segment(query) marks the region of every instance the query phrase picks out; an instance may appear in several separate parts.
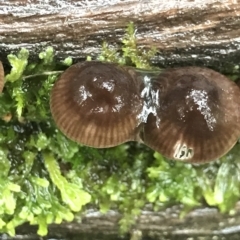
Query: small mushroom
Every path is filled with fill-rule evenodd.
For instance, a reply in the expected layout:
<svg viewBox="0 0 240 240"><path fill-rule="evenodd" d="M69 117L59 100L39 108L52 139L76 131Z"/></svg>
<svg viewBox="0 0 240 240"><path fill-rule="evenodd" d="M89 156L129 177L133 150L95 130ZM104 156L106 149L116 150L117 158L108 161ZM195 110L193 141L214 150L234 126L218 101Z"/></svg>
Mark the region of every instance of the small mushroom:
<svg viewBox="0 0 240 240"><path fill-rule="evenodd" d="M140 91L141 84L134 75L134 71L111 63L104 63L96 61L78 63L68 68L60 77L54 85L51 94L50 105L52 114L58 128L69 138L81 144L98 148L102 148L115 146L127 141L134 140L140 123L139 116L142 110L142 100L140 95Z"/></svg>
<svg viewBox="0 0 240 240"><path fill-rule="evenodd" d="M167 70L160 74L152 83L156 97L153 103L156 111L150 114L144 127L141 137L145 144L164 155L168 158L195 163L201 163L216 159L222 156L232 148L237 141L240 135L240 91L237 85L221 74L210 69L197 67L185 67L181 68L176 68Z"/></svg>
<svg viewBox="0 0 240 240"><path fill-rule="evenodd" d="M0 94L2 92L4 85L4 70L1 60L0 62Z"/></svg>

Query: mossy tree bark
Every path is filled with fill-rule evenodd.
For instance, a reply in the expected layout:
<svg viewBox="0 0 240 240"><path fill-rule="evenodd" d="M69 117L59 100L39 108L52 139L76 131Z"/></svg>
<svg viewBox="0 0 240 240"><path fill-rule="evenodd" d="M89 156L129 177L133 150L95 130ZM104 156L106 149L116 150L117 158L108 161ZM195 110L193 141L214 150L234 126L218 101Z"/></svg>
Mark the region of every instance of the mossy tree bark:
<svg viewBox="0 0 240 240"><path fill-rule="evenodd" d="M21 47L26 47L35 55L46 46L53 46L59 58L63 58L69 55L76 59L85 59L87 55L95 57L99 54L103 40L113 45L119 44L125 32L126 25L131 21L135 23L137 30L137 36L139 47L148 49L154 46L158 49L159 53L153 61L161 66L198 65L206 65L218 69L228 69L237 63L240 55L239 45L240 27L240 0L190 0L184 1L170 0L166 1L150 0L128 0L124 1L118 0L109 1L105 0L73 0L69 1L65 0L58 1L52 0L48 1L36 0L27 1L23 0L15 0L13 1L1 1L0 6L0 58L4 61L8 53Z"/></svg>
<svg viewBox="0 0 240 240"><path fill-rule="evenodd" d="M239 235L240 215L239 204L236 205L236 214L233 216L221 214L216 208L202 208L196 209L190 212L183 218L178 218L182 210L179 206L175 206L162 211L154 212L150 209L145 209L137 219L135 224L129 234L125 235L125 237L119 237L119 231L118 222L122 216L116 212L112 211L106 214L102 214L95 210L89 210L87 214L82 218L80 223L77 222L59 225L49 225L49 236L55 238L60 237L66 237L66 239L90 239L115 240L119 239L126 240L156 240L175 239L179 240L192 239L202 239L206 240L215 239L224 239L239 240ZM32 232L36 232L36 228L25 225L18 230L18 233L28 235Z"/></svg>
<svg viewBox="0 0 240 240"><path fill-rule="evenodd" d="M240 27L240 0L196 0L182 1L170 0L166 1L152 0L147 1L129 0L124 1L118 0L111 1L101 0L85 0L79 1L75 0L49 1L34 0L30 1L22 0L0 1L0 59L6 63L6 55L13 51L18 51L21 46L31 50L31 56L35 56L46 46L53 46L59 59L71 56L76 60L85 59L87 55L95 57L100 53L103 40L114 46L120 44L127 25L130 21L134 22L137 28L136 34L140 48L149 49L154 46L159 51L153 62L162 66L199 65L206 65L218 69L232 67L237 64L240 54L239 45ZM134 229L141 231L144 239L186 239L186 237L194 237L204 236L204 239L210 239L214 236L231 236L231 240L239 232L240 216L239 208L236 209L237 213L234 217L220 214L216 209L204 208L192 211L183 219L179 219L180 208L174 207L161 212L144 211L138 219ZM118 231L118 222L121 216L117 213L102 215L97 212L88 213L82 220L82 223L75 223L53 226L49 227L50 234L55 237L59 234L66 236L73 234L83 235L87 239L94 239L92 235L101 235L106 239L117 239ZM19 233L29 234L32 229L24 226L19 229Z"/></svg>

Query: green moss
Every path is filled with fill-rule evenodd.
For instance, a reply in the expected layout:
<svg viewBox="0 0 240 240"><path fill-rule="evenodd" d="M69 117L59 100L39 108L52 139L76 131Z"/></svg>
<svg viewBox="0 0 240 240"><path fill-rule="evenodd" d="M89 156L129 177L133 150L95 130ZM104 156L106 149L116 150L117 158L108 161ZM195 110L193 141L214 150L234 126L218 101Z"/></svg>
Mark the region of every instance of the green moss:
<svg viewBox="0 0 240 240"><path fill-rule="evenodd" d="M126 232L134 222L135 216L139 215L141 210L147 203L151 203L154 209L164 208L172 204L184 204L183 214L192 207L201 206L205 200L209 205L219 207L220 211L225 212L232 211L236 202L240 197L240 185L239 144L220 161L200 166L195 166L178 162L169 161L145 146L137 143L130 143L108 149L97 149L81 146L69 140L60 132L56 128L51 116L49 105L49 97L50 91L60 72L72 63L71 57L61 62L57 62L54 58L54 51L51 47L39 54L39 62L28 62L29 51L23 49L16 55L9 55L8 59L12 67L11 72L5 78L6 84L3 92L0 97L0 162L0 231L14 236L16 227L26 222L38 225L38 235L47 235L47 224L73 220L75 213L80 213L87 208L88 204L95 205L104 213L111 209L116 209L123 214L119 227L121 232ZM103 49L99 59L151 69L150 58L156 53L154 49L148 52L137 48L134 25L129 24L121 50L109 49L107 44L103 43Z"/></svg>
<svg viewBox="0 0 240 240"><path fill-rule="evenodd" d="M104 61L115 62L119 64L126 65L132 65L138 68L147 69L155 69L153 68L155 67L151 66L150 60L157 52L156 48L153 48L147 51L144 49L139 49L137 45L137 40L135 34L136 30L133 23L131 22L128 26L126 30L126 34L122 40L122 46L120 51L117 49L110 48L106 42L103 42L102 48L102 52L98 58L98 60Z"/></svg>

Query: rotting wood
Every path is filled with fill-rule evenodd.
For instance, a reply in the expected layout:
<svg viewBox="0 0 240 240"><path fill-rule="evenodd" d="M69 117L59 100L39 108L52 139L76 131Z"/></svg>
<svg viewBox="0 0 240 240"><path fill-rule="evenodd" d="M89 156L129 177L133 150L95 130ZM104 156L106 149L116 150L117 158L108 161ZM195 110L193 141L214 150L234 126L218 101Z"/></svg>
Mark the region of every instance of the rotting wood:
<svg viewBox="0 0 240 240"><path fill-rule="evenodd" d="M231 66L238 64L240 53L239 47L240 37L240 6L239 1L227 0L220 1L212 0L175 1L171 0L161 4L157 0L147 1L113 0L110 5L108 1L52 1L48 1L48 5L43 1L34 1L17 0L13 1L0 1L0 58L6 62L6 55L23 47L28 48L34 56L46 46L53 46L60 59L70 55L75 59L84 59L88 54L94 58L100 52L102 41L104 40L115 46L121 42L127 24L132 21L137 25L137 35L139 47L148 49L154 45L160 52L154 61L163 66L182 65L191 64L212 66L216 69L226 65ZM134 228L141 231L144 239L185 239L190 236L192 240L202 235L206 239L211 239L215 236L219 236L223 239L239 239L240 211L238 207L236 215L232 216L220 214L216 209L207 208L194 210L183 219L178 219L179 209L175 207L163 212L154 213L150 211L143 212ZM51 236L57 236L64 233L68 236L72 234L81 234L85 236L101 235L106 239L117 239L119 214L108 213L106 216L94 211L84 217L81 223L73 223L58 225L50 225L49 230ZM30 234L32 228L20 228L19 233Z"/></svg>
<svg viewBox="0 0 240 240"><path fill-rule="evenodd" d="M155 240L176 239L180 240L187 239L202 239L206 240L211 239L225 239L238 240L240 237L240 203L238 203L235 208L236 212L234 215L222 214L215 208L210 208L206 207L198 208L189 212L185 217L181 218L179 216L182 210L180 206L174 206L154 213L150 208L146 208L137 219L135 224L129 234L122 238L119 237L119 227L118 222L121 216L118 212L111 211L106 214L102 214L96 210L88 210L79 222L68 223L64 223L60 225L50 225L48 238L61 239L65 237L67 239L92 239L96 240L100 239L105 240L119 239L126 240L131 240L130 236L133 231L141 232L142 240ZM33 233L37 231L36 227L24 225L17 230L18 234L25 234L38 237Z"/></svg>
<svg viewBox="0 0 240 240"><path fill-rule="evenodd" d="M6 1L0 0L0 58L5 62L6 55L23 47L28 48L35 57L46 46L53 46L56 51L57 56L61 59L67 56L71 56L75 59L85 59L87 55L95 57L99 54L103 40L107 41L110 45L115 46L121 42L126 26L130 21L134 22L137 28L137 36L139 47L148 49L154 46L158 49L159 53L153 61L161 66L206 65L218 69L235 66L240 56L240 0L184 0L180 1L174 0L163 1L155 0L114 0L110 1L104 0L52 0L48 1L36 0L27 1L23 0Z"/></svg>

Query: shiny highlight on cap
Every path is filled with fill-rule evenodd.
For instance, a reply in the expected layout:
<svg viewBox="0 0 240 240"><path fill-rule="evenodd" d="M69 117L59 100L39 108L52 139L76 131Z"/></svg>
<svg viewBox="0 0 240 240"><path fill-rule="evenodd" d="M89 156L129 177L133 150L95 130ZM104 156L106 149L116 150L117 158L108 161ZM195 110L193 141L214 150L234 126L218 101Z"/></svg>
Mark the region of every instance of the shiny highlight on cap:
<svg viewBox="0 0 240 240"><path fill-rule="evenodd" d="M4 70L1 60L0 62L0 94L2 92L4 85Z"/></svg>

